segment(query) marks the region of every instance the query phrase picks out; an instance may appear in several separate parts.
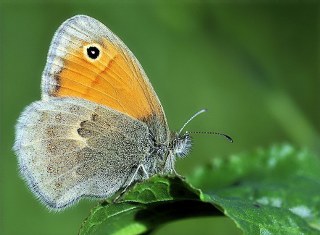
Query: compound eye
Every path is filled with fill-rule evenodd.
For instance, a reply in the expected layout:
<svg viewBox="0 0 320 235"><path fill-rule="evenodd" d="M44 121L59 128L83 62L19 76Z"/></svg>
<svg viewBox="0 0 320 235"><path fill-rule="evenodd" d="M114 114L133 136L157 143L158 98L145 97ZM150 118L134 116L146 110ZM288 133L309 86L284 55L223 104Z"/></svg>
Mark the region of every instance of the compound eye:
<svg viewBox="0 0 320 235"><path fill-rule="evenodd" d="M84 47L84 53L87 59L93 61L98 60L100 58L101 54L101 47L99 45L95 44L91 44Z"/></svg>

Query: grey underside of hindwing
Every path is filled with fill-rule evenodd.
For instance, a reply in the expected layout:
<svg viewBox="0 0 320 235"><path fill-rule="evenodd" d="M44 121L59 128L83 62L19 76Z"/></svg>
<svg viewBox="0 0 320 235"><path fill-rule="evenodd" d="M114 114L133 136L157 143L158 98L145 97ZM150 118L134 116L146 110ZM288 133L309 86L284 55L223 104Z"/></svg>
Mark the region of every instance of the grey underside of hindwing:
<svg viewBox="0 0 320 235"><path fill-rule="evenodd" d="M35 102L26 108L20 118L16 127L16 140L14 148L18 156L19 165L21 174L35 194L49 207L58 209L70 205L81 197L109 197L124 186L138 166L143 162L150 152L150 143L148 137L148 128L144 123L100 105L80 99L66 98L51 98L46 101Z"/></svg>

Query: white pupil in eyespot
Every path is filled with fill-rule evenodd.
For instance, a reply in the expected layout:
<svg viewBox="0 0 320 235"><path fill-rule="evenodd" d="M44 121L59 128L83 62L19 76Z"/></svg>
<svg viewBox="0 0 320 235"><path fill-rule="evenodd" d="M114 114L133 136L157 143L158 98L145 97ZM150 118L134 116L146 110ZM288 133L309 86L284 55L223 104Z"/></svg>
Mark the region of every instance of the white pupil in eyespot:
<svg viewBox="0 0 320 235"><path fill-rule="evenodd" d="M91 46L87 48L87 55L90 57L88 58L95 59L99 56L100 52L98 48L94 46Z"/></svg>

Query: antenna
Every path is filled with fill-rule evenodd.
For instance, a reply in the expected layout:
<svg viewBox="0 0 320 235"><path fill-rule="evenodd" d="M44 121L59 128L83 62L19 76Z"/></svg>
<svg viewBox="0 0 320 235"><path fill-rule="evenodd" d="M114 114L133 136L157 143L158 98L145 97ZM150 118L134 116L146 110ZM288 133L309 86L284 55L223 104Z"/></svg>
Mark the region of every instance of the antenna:
<svg viewBox="0 0 320 235"><path fill-rule="evenodd" d="M231 143L233 143L233 140L229 135L222 133L210 131L193 131L188 133L199 134L212 134L219 135L224 137ZM189 120L184 124L180 130L179 129L178 135L180 135L183 130L188 124L191 121L196 117L202 113L206 112L207 110L208 109L203 109L199 111L189 118Z"/></svg>
<svg viewBox="0 0 320 235"><path fill-rule="evenodd" d="M235 142L233 140L229 135L223 133L208 131L210 132L206 131L200 131L202 132L197 131L193 131L195 132L190 132L188 133L199 134L214 134L219 135L224 137L231 143Z"/></svg>
<svg viewBox="0 0 320 235"><path fill-rule="evenodd" d="M179 135L180 135L182 131L190 121L191 121L197 116L202 113L206 112L208 110L205 109L203 109L201 110L196 113L190 118L189 119L182 127L179 131L178 134Z"/></svg>

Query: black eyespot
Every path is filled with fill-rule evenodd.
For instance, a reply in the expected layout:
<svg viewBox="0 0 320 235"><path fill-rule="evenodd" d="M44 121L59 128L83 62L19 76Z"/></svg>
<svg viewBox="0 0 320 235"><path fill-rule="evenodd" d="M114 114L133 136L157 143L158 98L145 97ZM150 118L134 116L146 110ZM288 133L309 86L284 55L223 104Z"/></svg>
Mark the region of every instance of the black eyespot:
<svg viewBox="0 0 320 235"><path fill-rule="evenodd" d="M88 54L89 58L94 59L98 58L99 54L100 54L100 50L96 47L95 46L91 46L87 48L87 56Z"/></svg>

